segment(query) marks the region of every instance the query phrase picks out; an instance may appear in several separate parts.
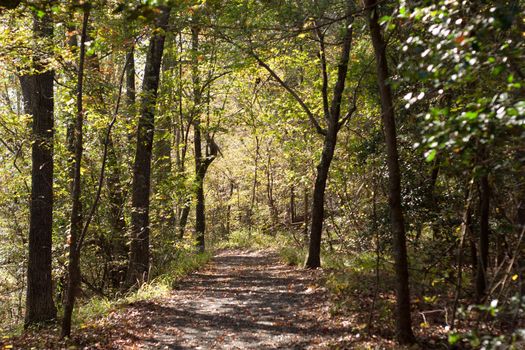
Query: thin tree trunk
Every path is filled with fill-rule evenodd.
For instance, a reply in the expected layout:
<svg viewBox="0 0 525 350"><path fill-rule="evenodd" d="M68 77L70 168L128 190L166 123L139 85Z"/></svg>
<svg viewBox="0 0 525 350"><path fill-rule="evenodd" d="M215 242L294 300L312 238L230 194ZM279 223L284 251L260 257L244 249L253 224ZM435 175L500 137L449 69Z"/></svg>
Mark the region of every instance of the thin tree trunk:
<svg viewBox="0 0 525 350"><path fill-rule="evenodd" d="M136 89L135 66L135 46L134 44L129 50L127 54L126 60L128 63L126 71L126 99L125 101L127 106L126 111L128 122L129 123L135 118L136 112ZM128 131L127 136L129 142L133 141L133 133Z"/></svg>
<svg viewBox="0 0 525 350"><path fill-rule="evenodd" d="M194 136L195 173L196 177L195 181L196 189L196 217L195 228L197 244L197 248L202 253L205 249L205 214L204 191L203 187L204 175L202 168L204 162L202 154L201 115L200 117L201 102L202 98L201 94L200 77L198 63L199 39L199 29L195 26L191 28L192 38L192 70L193 92L194 112L195 114L193 118Z"/></svg>
<svg viewBox="0 0 525 350"><path fill-rule="evenodd" d="M267 168L267 192L268 202L270 217L272 225L272 232L276 227L278 219L278 214L273 193L273 172L271 158L270 149L268 149ZM232 188L232 194L233 192L233 187ZM233 186L233 182L232 185Z"/></svg>
<svg viewBox="0 0 525 350"><path fill-rule="evenodd" d="M260 150L260 141L258 136L256 134L255 138L256 146L255 150L254 163L254 170L253 177L252 192L251 196L249 216L250 230L251 232L251 227L253 224L253 219L254 209L256 202L257 187L258 179L258 173Z"/></svg>
<svg viewBox="0 0 525 350"><path fill-rule="evenodd" d="M134 52L135 48L134 44L130 49L127 54L126 60L127 64L126 73L126 104L129 110L128 113L131 116L133 116L132 110L134 105L136 101L136 93L135 88L136 90L135 71L135 61Z"/></svg>
<svg viewBox="0 0 525 350"><path fill-rule="evenodd" d="M131 286L138 282L140 284L147 280L149 265L149 212L151 177L151 164L154 129L154 114L159 83L161 62L164 48L165 34L169 18L169 8L162 6L156 25L161 31L153 36L150 41L147 56L143 81L141 111L137 131L137 144L133 172L132 195L131 234L130 258L126 284Z"/></svg>
<svg viewBox="0 0 525 350"><path fill-rule="evenodd" d="M481 208L479 242L479 251L476 278L476 293L477 301L481 302L484 297L487 284L487 271L489 260L489 222L490 200L490 191L488 179L488 175L483 175L480 180L480 202Z"/></svg>
<svg viewBox="0 0 525 350"><path fill-rule="evenodd" d="M325 139L320 162L317 167L317 174L314 187L310 229L310 239L308 257L305 266L308 268L317 268L321 266L320 258L321 240L321 235L323 226L324 214L324 199L326 186L330 165L332 161L335 150L337 133L336 129L329 129Z"/></svg>
<svg viewBox="0 0 525 350"><path fill-rule="evenodd" d="M20 76L25 112L32 115L32 153L31 192L29 235L29 250L27 272L27 280L25 326L56 319L56 310L52 296L52 228L53 196L53 146L54 124L54 108L53 89L54 71L46 70L41 73L34 75L26 75ZM34 18L34 33L37 38L51 38L53 31L52 25L48 14L41 19ZM45 69L35 56L35 61L37 70Z"/></svg>
<svg viewBox="0 0 525 350"><path fill-rule="evenodd" d="M193 50L192 65L193 95L194 101L194 114L193 118L194 138L195 166L196 208L196 220L195 227L197 246L199 252L204 252L205 248L205 235L206 227L204 185L204 180L208 167L215 158L218 152L218 148L213 139L206 134L206 152L204 157L203 152L201 122L201 111L202 98L201 83L198 64L199 42L199 28L194 26L191 28L192 34L192 52ZM211 87L208 84L208 89Z"/></svg>
<svg viewBox="0 0 525 350"><path fill-rule="evenodd" d="M308 233L309 212L309 189L306 187L305 186L304 193L304 236L307 237Z"/></svg>
<svg viewBox="0 0 525 350"><path fill-rule="evenodd" d="M74 140L75 147L74 160L74 170L72 194L72 206L70 222L69 247L68 274L68 281L64 306L64 314L62 322L61 337L69 337L71 332L71 322L75 299L77 293L81 283L80 260L79 238L82 231L81 194L81 162L83 150L83 121L84 117L83 102L83 86L85 55L85 44L87 36L87 29L89 17L89 7L85 7L84 12L81 37L77 84L77 115L75 123Z"/></svg>
<svg viewBox="0 0 525 350"><path fill-rule="evenodd" d="M464 209L462 217L461 233L460 237L459 246L457 250L456 258L457 272L457 276L456 293L452 310L451 322L450 323L453 330L456 326L456 316L458 303L461 296L462 289L462 285L463 277L462 279L463 265L463 249L466 236L468 233L470 236L471 205L473 196L473 186L474 180L472 179L468 184L466 192L466 196Z"/></svg>
<svg viewBox="0 0 525 350"><path fill-rule="evenodd" d="M233 197L234 189L234 182L230 179L230 184L228 202L227 208L226 223L226 228L225 226L226 232L226 236L227 238L230 234L231 228L231 212L232 208L231 201Z"/></svg>
<svg viewBox="0 0 525 350"><path fill-rule="evenodd" d="M124 281L126 273L126 265L128 253L128 248L126 244L126 222L124 218L124 214L125 196L123 190L123 185L121 181L121 177L119 160L116 153L112 137L110 136L108 139L107 165L108 175L106 179L106 184L108 193L109 215L108 219L111 226L112 236L110 240L111 244L110 263L110 279L114 288L119 288Z"/></svg>
<svg viewBox="0 0 525 350"><path fill-rule="evenodd" d="M179 234L179 238L182 240L184 236L185 228L186 227L191 206L190 207L191 202L187 201L186 201L183 206L179 220L179 228L178 226Z"/></svg>
<svg viewBox="0 0 525 350"><path fill-rule="evenodd" d="M190 120L185 124L185 119L183 101L183 78L184 74L183 69L183 43L182 32L179 31L178 39L178 53L179 57L178 62L178 90L177 94L178 104L178 121L174 122L175 145L176 155L176 161L178 185L186 186L186 175L185 164L188 145L188 137L191 125ZM184 188L180 191L177 205L178 209L177 221L178 227L178 232L179 239L183 239L186 225L191 207L191 198L188 198L188 190Z"/></svg>
<svg viewBox="0 0 525 350"><path fill-rule="evenodd" d="M396 296L397 300L396 309L396 328L398 341L402 344L409 344L415 341L411 324L411 311L409 286L408 260L407 255L405 225L402 207L401 192L401 177L397 144L395 116L391 90L388 84L389 75L386 54L386 47L378 20L378 12L376 0L367 0L366 5L370 8L369 21L370 33L375 53L378 83L381 101L383 126L385 135L389 181L389 202L395 263L396 281Z"/></svg>
<svg viewBox="0 0 525 350"><path fill-rule="evenodd" d="M518 201L514 220L515 230L514 230L516 237L519 237L525 228L525 152L521 149L517 152L516 157L520 165L519 169L520 173L517 177L518 185L516 189ZM524 297L525 293L525 243L520 241L520 254L518 256L518 267L520 290L520 297Z"/></svg>
<svg viewBox="0 0 525 350"><path fill-rule="evenodd" d="M329 170L334 155L337 139L337 135L339 130L342 125L340 122L342 97L345 89L346 79L349 64L350 52L352 47L353 31L352 26L353 18L351 15L353 8L353 2L349 1L347 10L346 31L344 36L341 54L338 66L337 76L337 80L333 90L332 104L328 107L328 97L327 92L328 80L324 44L324 39L320 37L321 48L320 52L321 64L323 71L323 102L327 124L327 128L324 138L324 144L320 162L317 167L317 174L314 187L310 229L310 234L309 251L305 267L308 268L317 268L321 266L320 257L321 243L324 215L324 199ZM346 115L349 117L353 112L350 112Z"/></svg>

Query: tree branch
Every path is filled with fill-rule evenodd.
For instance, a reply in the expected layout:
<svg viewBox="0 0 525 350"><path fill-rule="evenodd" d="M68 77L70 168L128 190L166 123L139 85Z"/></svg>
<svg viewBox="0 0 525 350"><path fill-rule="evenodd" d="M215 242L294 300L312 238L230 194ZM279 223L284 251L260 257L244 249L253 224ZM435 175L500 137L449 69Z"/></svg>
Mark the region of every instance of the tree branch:
<svg viewBox="0 0 525 350"><path fill-rule="evenodd" d="M319 56L321 65L322 75L322 94L324 115L326 120L330 120L330 113L328 97L328 78L326 57L324 35L318 27L315 31L319 41L320 49Z"/></svg>
<svg viewBox="0 0 525 350"><path fill-rule="evenodd" d="M310 109L303 99L298 95L298 93L282 80L276 72L265 62L252 50L241 47L239 44L235 43L232 39L221 33L223 39L249 55L255 59L259 65L265 69L288 93L297 101L307 115L310 121L318 133L324 136L327 134L326 130L321 127L315 116Z"/></svg>
<svg viewBox="0 0 525 350"><path fill-rule="evenodd" d="M307 115L310 121L313 125L318 133L322 135L326 135L326 130L322 128L316 118L302 98L298 95L296 91L294 90L280 78L274 70L266 63L260 59L258 55L253 52L251 52L252 57L255 58L259 65L266 69L269 74L287 91L288 91L293 98L299 103Z"/></svg>

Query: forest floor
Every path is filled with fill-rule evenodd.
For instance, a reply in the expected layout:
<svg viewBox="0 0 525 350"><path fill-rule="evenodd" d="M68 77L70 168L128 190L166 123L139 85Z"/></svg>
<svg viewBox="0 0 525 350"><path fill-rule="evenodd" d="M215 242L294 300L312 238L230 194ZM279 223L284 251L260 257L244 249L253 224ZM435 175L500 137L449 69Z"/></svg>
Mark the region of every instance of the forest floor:
<svg viewBox="0 0 525 350"><path fill-rule="evenodd" d="M330 300L327 290L321 286L322 270L313 271L281 264L276 253L269 251L225 250L217 253L206 267L188 276L166 297L127 304L100 319L73 331L74 337L67 342L60 342L56 336L39 333L37 348L98 349L387 349L394 348L394 342L383 338L366 337L357 325L364 322L361 315L353 318L335 316L330 313ZM34 339L22 337L13 343L14 347L35 344Z"/></svg>

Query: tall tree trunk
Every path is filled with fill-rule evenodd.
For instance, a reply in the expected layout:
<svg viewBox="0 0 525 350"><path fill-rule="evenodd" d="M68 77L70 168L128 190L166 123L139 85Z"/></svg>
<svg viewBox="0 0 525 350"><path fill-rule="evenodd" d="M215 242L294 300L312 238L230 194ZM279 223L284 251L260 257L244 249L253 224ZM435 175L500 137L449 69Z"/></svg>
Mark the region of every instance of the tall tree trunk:
<svg viewBox="0 0 525 350"><path fill-rule="evenodd" d="M321 46L320 51L321 65L323 72L323 101L325 117L327 124L327 129L324 136L324 144L320 162L317 167L317 174L314 187L311 217L309 251L305 267L308 268L317 268L321 266L320 260L321 240L324 216L324 199L326 186L330 167L334 155L337 139L337 135L339 130L345 121L352 115L353 111L351 108L347 115L340 122L341 112L341 104L346 82L353 36L352 21L353 1L348 1L347 5L346 30L343 39L341 55L339 60L337 74L337 80L333 89L333 95L330 107L328 104L328 76L326 62L324 43L324 38L319 36Z"/></svg>
<svg viewBox="0 0 525 350"><path fill-rule="evenodd" d="M80 247L79 240L82 229L81 198L81 162L83 150L83 117L84 112L83 107L83 86L85 55L85 44L87 36L87 30L89 15L89 8L85 6L82 27L77 84L77 114L75 123L74 138L75 142L74 163L74 171L72 191L72 206L70 222L70 232L68 240L69 246L68 273L68 283L66 293L66 298L64 304L64 314L62 322L61 336L64 337L70 336L72 314L74 306L76 294L80 286L81 279L80 264Z"/></svg>
<svg viewBox="0 0 525 350"><path fill-rule="evenodd" d="M401 190L401 177L397 144L395 116L391 89L388 83L389 75L386 54L386 46L378 20L378 10L376 0L366 0L366 6L370 8L369 13L369 21L370 33L374 49L379 89L382 111L382 118L386 144L388 174L389 178L389 202L395 263L396 281L396 296L397 300L396 315L397 340L402 344L409 344L415 341L412 330L411 319L408 264L404 218L402 209Z"/></svg>
<svg viewBox="0 0 525 350"><path fill-rule="evenodd" d="M310 228L310 239L308 257L305 266L308 268L317 268L321 266L320 258L321 238L324 216L324 199L326 186L330 165L332 161L335 150L337 137L337 132L335 128L328 129L328 131L324 141L324 144L320 162L317 167L317 174L314 187Z"/></svg>
<svg viewBox="0 0 525 350"><path fill-rule="evenodd" d="M117 289L120 288L125 280L128 259L128 250L126 232L126 222L124 216L124 209L126 197L125 192L125 187L122 182L121 161L118 155L113 136L108 134L107 139L101 138L107 149L106 167L107 167L105 182L107 192L109 212L108 219L111 229L111 236L107 238L101 234L101 246L106 255L109 279L113 288ZM132 110L134 105L134 65L133 46L126 55L124 70L122 80L126 78L126 104L128 119L133 116ZM105 106L104 100L106 96L99 94L100 106ZM100 65L97 61L96 65L98 74L103 74L100 70ZM132 82L128 82L131 68ZM100 110L99 113L104 114L105 110ZM119 99L117 104L121 103Z"/></svg>
<svg viewBox="0 0 525 350"><path fill-rule="evenodd" d="M54 106L53 89L54 71L48 70L39 62L39 58L35 56L35 63L38 71L45 70L40 74L20 76L25 112L32 116L32 155L31 192L29 238L29 248L27 280L25 326L51 320L56 318L56 310L52 296L52 223L53 201L53 145L54 123ZM48 14L41 19L35 17L34 24L34 34L38 39L52 38L53 28Z"/></svg>
<svg viewBox="0 0 525 350"><path fill-rule="evenodd" d="M481 302L485 294L487 283L487 271L489 260L489 222L490 200L490 189L488 179L488 175L484 174L480 179L480 204L481 208L480 219L479 244L479 248L478 261L476 273L476 295L478 302Z"/></svg>
<svg viewBox="0 0 525 350"><path fill-rule="evenodd" d="M135 46L134 44L129 50L126 56L127 65L126 72L126 100L125 98L126 106L126 111L128 122L129 123L135 118L136 112L135 104L136 102L136 90L135 67ZM133 133L128 131L127 138L128 136L128 141L132 141L133 137Z"/></svg>
<svg viewBox="0 0 525 350"><path fill-rule="evenodd" d="M128 272L126 280L128 286L145 281L149 270L149 212L151 177L151 164L154 129L154 115L160 76L160 70L164 46L165 34L169 19L169 8L162 6L156 25L161 31L153 36L150 41L146 60L142 91L141 110L137 131L137 144L133 172L132 195L131 234L130 257Z"/></svg>
<svg viewBox="0 0 525 350"><path fill-rule="evenodd" d="M106 185L108 194L109 215L108 219L110 223L112 235L110 239L111 248L110 251L110 279L114 288L119 288L124 281L126 273L126 267L128 252L128 248L126 244L126 223L123 212L125 203L125 197L121 180L121 176L119 160L114 145L113 139L110 135L108 138L107 171Z"/></svg>
<svg viewBox="0 0 525 350"><path fill-rule="evenodd" d="M155 130L153 156L153 164L155 164L154 175L152 182L152 193L161 198L166 198L157 205L158 209L154 216L159 219L153 225L163 232L177 232L175 210L173 197L177 196L171 188L173 182L172 171L173 167L172 158L172 147L173 143L172 136L172 121L171 116L163 112L172 108L172 102L170 97L163 103L159 103L159 118L157 118ZM176 62L169 51L164 54L161 73L163 77L168 77L169 73L175 66ZM168 86L160 92L168 96L172 95L171 86Z"/></svg>
<svg viewBox="0 0 525 350"><path fill-rule="evenodd" d="M207 168L206 164L208 160L203 158L202 149L201 116L200 110L201 110L202 97L201 84L198 64L199 38L199 29L194 26L191 28L192 36L192 72L193 88L194 110L195 115L193 116L194 138L195 171L196 211L196 220L195 224L196 240L197 247L200 252L204 252L205 248L205 231L206 229L205 214L204 179Z"/></svg>
<svg viewBox="0 0 525 350"><path fill-rule="evenodd" d="M177 185L181 186L177 206L178 211L177 219L179 239L183 239L185 229L191 207L191 198L188 194L189 191L185 188L186 184L186 173L185 164L188 147L189 133L191 126L190 120L185 123L184 104L183 106L184 94L184 88L183 79L184 75L183 66L183 55L184 51L182 33L180 30L178 36L178 77L177 75L178 83L177 95L178 105L178 117L174 124L175 145L176 153L177 180Z"/></svg>

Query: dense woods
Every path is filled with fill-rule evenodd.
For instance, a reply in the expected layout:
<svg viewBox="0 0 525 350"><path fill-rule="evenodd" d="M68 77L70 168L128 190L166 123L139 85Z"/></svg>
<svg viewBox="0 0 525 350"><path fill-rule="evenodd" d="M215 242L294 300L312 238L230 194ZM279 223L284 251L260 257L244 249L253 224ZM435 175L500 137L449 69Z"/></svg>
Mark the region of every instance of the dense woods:
<svg viewBox="0 0 525 350"><path fill-rule="evenodd" d="M6 339L61 326L60 338L71 339L86 324L85 313L98 299L113 303L164 283L173 288L177 279L204 264L214 252L232 248L271 249L285 262L307 271L320 268L332 314L352 322L352 327L375 346L385 346L382 340L429 348L519 349L525 344L525 3L521 0L489 1L263 0L140 0L52 1L0 1L0 330ZM342 340L331 348L354 348Z"/></svg>

